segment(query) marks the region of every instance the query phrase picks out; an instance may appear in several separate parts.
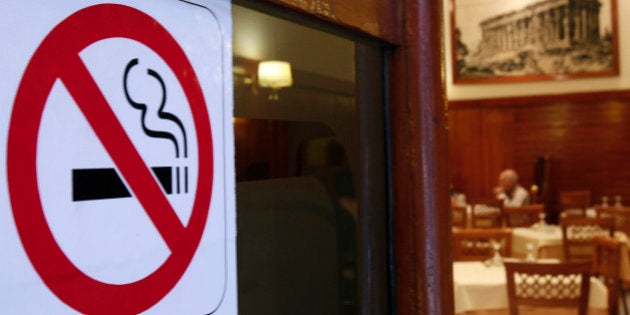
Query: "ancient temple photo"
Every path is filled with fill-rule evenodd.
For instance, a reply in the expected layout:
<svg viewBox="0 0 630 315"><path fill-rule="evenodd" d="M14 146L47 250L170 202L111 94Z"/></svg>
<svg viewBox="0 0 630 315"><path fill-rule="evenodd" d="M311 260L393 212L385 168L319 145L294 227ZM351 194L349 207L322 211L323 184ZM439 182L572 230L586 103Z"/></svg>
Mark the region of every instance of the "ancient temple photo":
<svg viewBox="0 0 630 315"><path fill-rule="evenodd" d="M618 63L616 29L616 0L532 0L510 1L453 0L453 33L452 37L454 50L453 54L454 76L456 82L478 81L518 81L618 75Z"/></svg>

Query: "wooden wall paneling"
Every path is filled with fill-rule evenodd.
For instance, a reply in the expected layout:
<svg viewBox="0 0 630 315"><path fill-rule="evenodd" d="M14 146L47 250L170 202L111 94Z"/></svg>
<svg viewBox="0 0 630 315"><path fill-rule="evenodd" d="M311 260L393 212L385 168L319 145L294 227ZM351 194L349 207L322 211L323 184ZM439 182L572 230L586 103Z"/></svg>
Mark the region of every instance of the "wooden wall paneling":
<svg viewBox="0 0 630 315"><path fill-rule="evenodd" d="M451 167L451 175L452 183L458 191L465 193L469 200L492 198L492 190L497 184L497 177L501 170L510 167L514 167L513 144L513 114L507 111L499 110L490 110L472 107L453 110L449 111L449 152Z"/></svg>
<svg viewBox="0 0 630 315"><path fill-rule="evenodd" d="M562 113L572 106L570 103L558 103L552 106L538 106L524 107L512 109L515 117L515 139L514 143L515 167L521 171L521 182L528 186L533 183L534 173L534 163L537 156L550 156L551 160L551 173L559 172L558 166L560 166L561 156L557 152L563 148L562 139L567 132L565 128L566 120ZM553 197L556 193L555 191L550 191ZM553 183L550 189L554 190Z"/></svg>
<svg viewBox="0 0 630 315"><path fill-rule="evenodd" d="M498 183L498 175L504 169L514 167L513 148L513 114L508 111L493 109L489 110L485 109L481 111L481 130L480 134L481 138L481 151L482 174L480 180L480 189L481 193L480 197L488 198L493 196L493 189Z"/></svg>
<svg viewBox="0 0 630 315"><path fill-rule="evenodd" d="M451 183L457 191L464 193L469 197L475 198L483 195L483 187L468 179L473 178L480 178L483 176L482 169L483 168L481 126L481 110L478 108L468 108L459 110L451 110L448 115L449 119L449 135L448 133Z"/></svg>
<svg viewBox="0 0 630 315"><path fill-rule="evenodd" d="M601 102L552 104L543 107L537 106L534 114L541 112L549 114L550 118L542 121L522 120L519 135L519 148L515 153L522 164L535 153L548 152L552 159L554 184L556 192L563 190L591 189L594 202L600 200L603 195L613 196L617 194L626 195L630 193L630 184L627 180L630 175L630 170L625 161L630 153L628 146L630 139L630 111L628 102L607 101ZM524 113L524 118L530 116Z"/></svg>

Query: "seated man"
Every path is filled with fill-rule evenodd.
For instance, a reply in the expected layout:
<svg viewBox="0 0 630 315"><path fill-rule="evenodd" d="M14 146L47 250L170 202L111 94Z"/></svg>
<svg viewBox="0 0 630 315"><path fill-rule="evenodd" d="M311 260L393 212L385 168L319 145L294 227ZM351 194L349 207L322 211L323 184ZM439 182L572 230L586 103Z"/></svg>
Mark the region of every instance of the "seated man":
<svg viewBox="0 0 630 315"><path fill-rule="evenodd" d="M498 199L503 200L504 207L517 207L527 205L529 204L529 196L528 191L518 184L518 175L514 170L510 169L506 169L500 173L499 180L499 186L494 189L495 194Z"/></svg>

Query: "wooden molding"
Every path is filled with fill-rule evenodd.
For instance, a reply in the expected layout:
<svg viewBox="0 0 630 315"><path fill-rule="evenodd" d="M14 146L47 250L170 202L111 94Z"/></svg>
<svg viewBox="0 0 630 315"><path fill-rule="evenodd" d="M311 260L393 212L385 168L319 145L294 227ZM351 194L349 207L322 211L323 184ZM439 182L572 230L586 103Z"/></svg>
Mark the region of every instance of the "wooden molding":
<svg viewBox="0 0 630 315"><path fill-rule="evenodd" d="M509 107L536 106L547 105L551 103L569 102L576 103L587 103L597 101L624 100L630 99L630 90L612 90L608 91L587 92L560 94L525 96L497 98L492 98L468 100L456 100L447 102L449 109L484 108Z"/></svg>
<svg viewBox="0 0 630 315"><path fill-rule="evenodd" d="M392 44L399 44L401 40L400 15L401 1L375 1L337 0L259 0L255 1L241 0L234 0L235 4L254 8L265 11L265 7L271 7L275 14L285 11L287 19L295 19L298 14L342 28L347 31L351 31Z"/></svg>

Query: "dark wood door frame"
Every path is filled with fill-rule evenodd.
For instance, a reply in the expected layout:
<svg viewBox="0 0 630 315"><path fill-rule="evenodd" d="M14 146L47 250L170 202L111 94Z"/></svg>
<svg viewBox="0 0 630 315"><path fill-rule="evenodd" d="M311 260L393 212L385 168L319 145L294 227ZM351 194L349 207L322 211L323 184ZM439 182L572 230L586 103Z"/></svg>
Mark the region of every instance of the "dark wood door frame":
<svg viewBox="0 0 630 315"><path fill-rule="evenodd" d="M405 0L400 28L404 30L403 44L394 49L390 56L389 94L391 119L392 166L394 209L393 213L396 279L396 301L398 314L453 314L452 263L450 249L450 230L448 200L448 173L447 122L444 83L442 42L443 36L442 1L426 0Z"/></svg>
<svg viewBox="0 0 630 315"><path fill-rule="evenodd" d="M311 23L319 27L376 39L389 48L386 58L388 67L385 76L388 91L385 98L389 111L391 161L390 165L392 192L392 220L394 256L392 268L394 301L392 311L398 314L453 314L452 264L450 250L450 227L448 205L448 179L447 124L444 79L442 1L430 0L366 0L362 1L350 0L234 0L238 4L251 7L262 6L275 14ZM371 309L369 293L361 302L362 314L378 314L379 310Z"/></svg>

